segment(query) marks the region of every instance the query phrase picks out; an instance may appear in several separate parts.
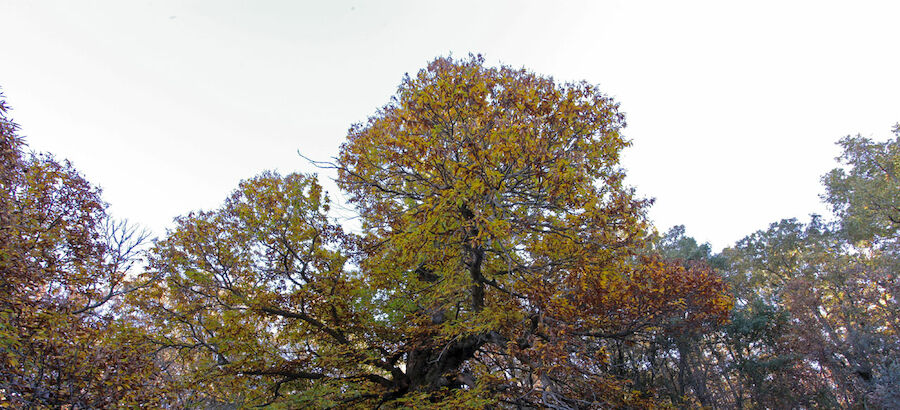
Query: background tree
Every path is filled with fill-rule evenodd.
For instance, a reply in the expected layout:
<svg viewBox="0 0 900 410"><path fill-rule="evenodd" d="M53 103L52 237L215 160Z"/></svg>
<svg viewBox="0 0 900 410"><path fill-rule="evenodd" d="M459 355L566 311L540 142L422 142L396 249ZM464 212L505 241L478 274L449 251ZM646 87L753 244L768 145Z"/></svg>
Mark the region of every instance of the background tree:
<svg viewBox="0 0 900 410"><path fill-rule="evenodd" d="M893 128L894 139L879 143L860 136L842 138L839 143L843 149L843 153L837 158L847 167L834 169L822 178L827 192L824 198L841 221L841 225L848 237L854 240L876 240L883 239L896 241L900 230L900 180L897 175L900 170L900 123Z"/></svg>
<svg viewBox="0 0 900 410"><path fill-rule="evenodd" d="M670 326L661 329L642 342L620 347L630 359L623 363L623 368L638 385L658 392L679 406L713 406L724 401L721 396L729 392L719 387L727 387L718 379L721 375L721 361L716 346L720 343L721 323L716 322L702 327L688 326L676 319ZM687 269L707 271L709 276L716 276L715 270L721 268L724 262L719 255L713 255L709 244L699 244L695 239L685 235L685 226L675 226L664 234L653 238L648 245L648 253L658 254L671 264L681 266ZM724 286L718 291L725 292Z"/></svg>
<svg viewBox="0 0 900 410"><path fill-rule="evenodd" d="M897 234L896 214L900 194L895 176L900 159L900 137L879 144L863 137L847 137L838 142L845 150L839 158L846 166L832 171L823 178L827 193L824 197L838 217L831 223L815 215L808 224L786 219L745 238L723 253L729 261L729 277L743 293L737 295L749 316L738 315L729 330L731 340L739 342L735 347L735 363L751 389L753 403L767 403L765 397L779 399L772 406L854 406L893 408L900 405L900 370L900 341L897 326L900 321ZM780 337L764 337L765 343L748 344L743 340L753 332L762 318L752 319L754 311L765 315L775 311L787 318L787 325L778 324Z"/></svg>
<svg viewBox="0 0 900 410"><path fill-rule="evenodd" d="M26 408L67 405L77 408L90 408L139 403L165 393L154 386L153 363L135 342L137 330L113 313L112 303L129 288L126 273L135 260L137 247L145 237L126 224L111 222L105 212L106 204L101 201L100 192L87 181L67 162L59 162L49 155L24 152L25 142L17 134L17 126L7 117L8 109L0 94L0 271L0 404Z"/></svg>

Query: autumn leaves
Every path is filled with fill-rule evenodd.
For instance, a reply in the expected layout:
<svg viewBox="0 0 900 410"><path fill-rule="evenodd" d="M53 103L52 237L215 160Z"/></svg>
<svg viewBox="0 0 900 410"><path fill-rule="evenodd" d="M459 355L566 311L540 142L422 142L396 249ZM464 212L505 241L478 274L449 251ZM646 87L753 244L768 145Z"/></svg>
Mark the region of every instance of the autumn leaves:
<svg viewBox="0 0 900 410"><path fill-rule="evenodd" d="M650 227L644 213L648 203L623 184L618 153L629 144L620 133L625 121L616 104L590 83L562 84L522 69L486 67L481 56L464 59L439 58L402 83L395 98L363 124L353 126L333 165L362 222L360 233L345 232L329 215L329 202L313 175L267 173L243 182L220 208L176 218L175 228L151 246L148 271L128 282L123 276L101 280L85 256L46 280L33 267L20 283L4 282L24 293L73 284L120 283L130 291L117 295L103 319L120 326L117 334L97 336L119 348L112 361L140 355L138 371L120 382L138 394L108 397L118 403L154 402L162 406L210 405L308 407L373 407L426 403L431 407L473 407L493 403L529 407L649 406L657 399L651 392L634 391L628 379L614 369L609 351L623 342L633 343L670 333L691 332L722 323L733 305L726 285L707 265L665 259L647 250ZM10 360L17 347L9 341L3 349L6 369L20 369L2 385L7 396L32 406L67 403L71 396L48 398L17 386L27 380L50 389L53 380L35 379L42 369L15 367ZM87 211L82 219L62 219L63 226L74 228L97 222L87 207L97 195L75 177L59 185L10 181L6 193L29 200L29 188L57 196L61 187L76 187L88 204L58 204ZM58 243L79 252L90 250L97 238L62 236ZM23 337L10 315L23 309L4 302L5 336ZM75 372L73 389L85 389L102 379ZM88 295L82 305L96 299L87 289L69 288L62 293L71 300ZM82 320L53 304L61 320ZM64 345L78 342L62 335L48 338ZM71 255L62 247L49 247L48 255ZM35 351L15 359L36 362ZM54 232L56 222L46 221L45 231ZM4 202L11 216L22 214Z"/></svg>

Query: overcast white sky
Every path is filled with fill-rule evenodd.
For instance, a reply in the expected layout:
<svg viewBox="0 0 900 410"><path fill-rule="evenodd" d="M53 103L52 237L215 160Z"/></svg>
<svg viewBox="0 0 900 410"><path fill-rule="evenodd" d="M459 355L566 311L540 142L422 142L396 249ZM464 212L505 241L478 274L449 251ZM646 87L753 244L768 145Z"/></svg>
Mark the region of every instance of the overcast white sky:
<svg viewBox="0 0 900 410"><path fill-rule="evenodd" d="M621 103L629 124L624 133L634 142L623 158L631 183L641 195L658 199L650 213L660 230L685 223L689 234L720 248L778 219L826 211L819 202L819 177L834 165L835 141L848 133L885 138L900 116L900 2L756 1L441 1L26 1L0 0L0 84L32 148L70 159L93 182L101 186L112 212L163 234L174 216L193 210L216 208L237 183L266 169L312 171L296 152L322 159L334 156L350 125L364 120L390 99L405 72L414 73L437 55L483 53L489 62L524 67L559 79L595 82Z"/></svg>

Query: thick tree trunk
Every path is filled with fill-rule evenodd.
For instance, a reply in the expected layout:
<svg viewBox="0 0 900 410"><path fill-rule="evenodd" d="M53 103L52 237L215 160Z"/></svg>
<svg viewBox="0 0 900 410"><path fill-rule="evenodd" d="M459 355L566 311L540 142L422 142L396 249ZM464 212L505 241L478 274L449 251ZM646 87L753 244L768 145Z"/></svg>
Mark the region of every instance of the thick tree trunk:
<svg viewBox="0 0 900 410"><path fill-rule="evenodd" d="M416 349L409 354L407 362L406 375L409 385L409 390L431 391L446 387L459 387L465 378L460 369L465 362L473 357L475 353L487 340L481 335L472 335L453 342L439 349Z"/></svg>

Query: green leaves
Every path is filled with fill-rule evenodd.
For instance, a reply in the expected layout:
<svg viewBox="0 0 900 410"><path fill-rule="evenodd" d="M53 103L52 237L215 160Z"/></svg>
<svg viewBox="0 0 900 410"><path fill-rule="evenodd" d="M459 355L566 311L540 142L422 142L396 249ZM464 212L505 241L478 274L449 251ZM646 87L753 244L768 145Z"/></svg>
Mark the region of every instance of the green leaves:
<svg viewBox="0 0 900 410"><path fill-rule="evenodd" d="M900 124L894 128L895 139L877 143L861 136L843 138L839 143L844 151L838 159L847 167L833 170L822 178L828 193L823 197L842 220L842 227L853 240L862 240L897 239L900 231Z"/></svg>
<svg viewBox="0 0 900 410"><path fill-rule="evenodd" d="M896 306L900 284L895 273L898 266L897 210L900 205L900 187L896 179L900 154L900 129L895 129L895 139L877 143L862 137L847 137L838 142L845 150L839 158L844 166L828 173L822 178L828 193L822 198L830 204L836 217L832 222L815 215L808 224L791 219L771 224L769 228L750 235L722 253L728 260L730 276L745 306L734 314L735 322L727 332L748 356L741 363L742 372L757 384L756 399L763 402L769 398L781 400L766 404L775 407L790 406L794 403L812 401L826 407L874 406L893 407L896 399L884 392L897 390L895 371L892 367L900 353L897 346L900 311Z"/></svg>

